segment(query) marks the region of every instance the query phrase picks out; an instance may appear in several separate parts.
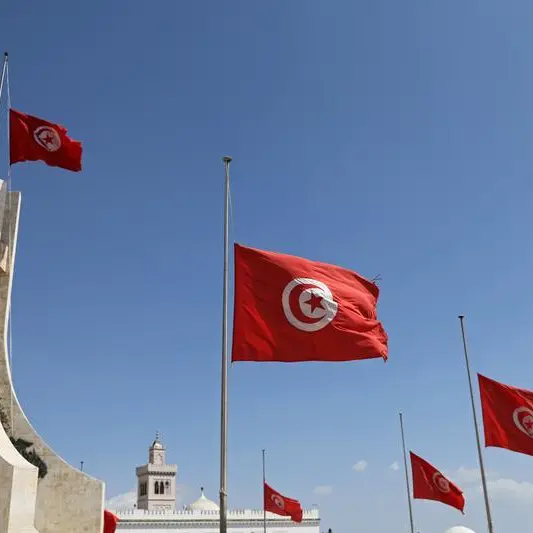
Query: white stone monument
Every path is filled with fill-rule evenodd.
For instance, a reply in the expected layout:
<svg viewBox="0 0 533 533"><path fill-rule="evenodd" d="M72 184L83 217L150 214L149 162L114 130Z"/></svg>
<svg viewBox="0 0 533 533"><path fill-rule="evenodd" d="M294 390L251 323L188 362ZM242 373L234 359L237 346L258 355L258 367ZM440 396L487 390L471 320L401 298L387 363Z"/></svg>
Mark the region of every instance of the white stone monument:
<svg viewBox="0 0 533 533"><path fill-rule="evenodd" d="M8 333L9 315L21 196L19 192L7 192L7 182L0 180L0 482L0 533L103 533L104 484L68 464L55 453L43 440L27 419L14 391L10 367Z"/></svg>

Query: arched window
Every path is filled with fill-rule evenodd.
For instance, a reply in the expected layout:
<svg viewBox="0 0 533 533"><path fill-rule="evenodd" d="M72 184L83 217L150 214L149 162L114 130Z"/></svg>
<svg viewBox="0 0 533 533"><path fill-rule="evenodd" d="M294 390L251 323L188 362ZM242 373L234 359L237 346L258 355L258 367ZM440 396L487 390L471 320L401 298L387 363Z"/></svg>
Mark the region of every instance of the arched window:
<svg viewBox="0 0 533 533"><path fill-rule="evenodd" d="M140 484L140 496L145 496L147 491L147 486L146 482L144 482Z"/></svg>
<svg viewBox="0 0 533 533"><path fill-rule="evenodd" d="M166 480L165 485L166 494L170 494L171 492L170 487L170 483L171 482L167 481Z"/></svg>
<svg viewBox="0 0 533 533"><path fill-rule="evenodd" d="M160 494L164 494L165 492L164 485L162 481L160 483Z"/></svg>
<svg viewBox="0 0 533 533"><path fill-rule="evenodd" d="M155 481L154 488L154 492L156 495L159 494L159 482L157 481Z"/></svg>

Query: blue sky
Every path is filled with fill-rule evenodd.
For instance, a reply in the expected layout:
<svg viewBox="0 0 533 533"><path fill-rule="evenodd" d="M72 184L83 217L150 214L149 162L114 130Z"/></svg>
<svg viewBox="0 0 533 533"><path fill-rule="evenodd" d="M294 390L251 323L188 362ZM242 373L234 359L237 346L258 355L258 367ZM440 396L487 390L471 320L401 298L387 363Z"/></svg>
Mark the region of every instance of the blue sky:
<svg viewBox="0 0 533 533"><path fill-rule="evenodd" d="M147 447L158 429L179 469L185 501L195 497L201 484L212 499L218 498L218 465L223 173L221 155L232 154L233 238L245 244L340 264L369 277L381 275L380 315L390 335L390 360L326 365L235 365L230 372L229 497L230 507L261 506L261 448L268 449L268 481L306 506L320 505L325 530L408 531L402 472L388 467L401 459L397 412L404 410L408 446L446 472L467 489L467 516L430 502L414 502L420 532L440 531L459 522L484 532L483 504L477 489L476 455L457 315L466 314L474 370L517 386L533 388L531 356L533 303L532 268L533 68L530 2L405 0L253 2L243 1L57 2L5 2L0 17L0 48L9 49L12 107L65 124L73 137L84 142L84 172L76 175L34 163L13 167L13 183L23 196L13 304L13 364L17 393L31 421L59 454L107 482L108 497L127 492L135 485L134 467L146 461ZM513 533L529 520L528 506L533 502L532 458L490 449L486 452L497 533ZM6 173L5 102L1 104L3 169ZM361 460L368 464L362 472L351 468Z"/></svg>

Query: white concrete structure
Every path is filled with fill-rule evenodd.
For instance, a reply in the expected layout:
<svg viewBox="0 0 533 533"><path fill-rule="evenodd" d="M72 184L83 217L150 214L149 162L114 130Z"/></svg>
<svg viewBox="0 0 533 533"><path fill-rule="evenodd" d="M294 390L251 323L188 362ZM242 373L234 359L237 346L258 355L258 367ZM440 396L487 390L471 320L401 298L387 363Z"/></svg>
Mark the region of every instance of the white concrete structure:
<svg viewBox="0 0 533 533"><path fill-rule="evenodd" d="M205 496L202 487L200 496L197 500L185 506L183 510L175 510L175 486L177 470L176 465L165 465L165 448L157 437L150 448L148 465L137 468L138 485L137 490L137 503L136 508L112 510L119 518L117 533L155 533L162 530L166 533L219 533L219 506ZM302 523L292 522L290 518L267 513L267 533L319 533L320 521L318 508L304 511ZM262 533L264 525L264 510L228 510L228 533ZM167 482L172 500L170 504L166 494ZM161 482L165 492L160 494Z"/></svg>
<svg viewBox="0 0 533 533"><path fill-rule="evenodd" d="M88 476L68 464L47 445L29 422L18 400L13 386L10 367L8 333L9 315L20 207L20 192L7 192L7 184L0 179L0 533L101 533L103 525L104 484Z"/></svg>
<svg viewBox="0 0 533 533"><path fill-rule="evenodd" d="M475 533L474 531L466 527L462 526L456 526L447 530L445 533Z"/></svg>
<svg viewBox="0 0 533 533"><path fill-rule="evenodd" d="M0 373L0 533L36 533L35 525L35 511L37 495L38 473L37 467L31 464L18 452L10 438L9 419L5 412L5 404L1 398L13 396L8 355L8 338L7 334L9 317L10 300L20 199L20 193L7 193L7 182L0 180L0 333L2 337L0 347L0 366L4 363ZM9 395L3 391L10 389Z"/></svg>

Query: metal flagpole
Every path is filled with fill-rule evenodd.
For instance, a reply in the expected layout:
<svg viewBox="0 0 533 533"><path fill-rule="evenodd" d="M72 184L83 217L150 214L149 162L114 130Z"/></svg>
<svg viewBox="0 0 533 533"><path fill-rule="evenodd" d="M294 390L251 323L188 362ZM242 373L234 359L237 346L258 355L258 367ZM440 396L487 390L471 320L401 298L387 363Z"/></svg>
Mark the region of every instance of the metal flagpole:
<svg viewBox="0 0 533 533"><path fill-rule="evenodd" d="M408 504L409 515L410 523L410 527L411 533L415 533L414 528L414 524L412 507L410 486L409 482L408 469L405 441L404 433L403 420L403 416L401 412L399 414L401 434L403 453L405 473Z"/></svg>
<svg viewBox="0 0 533 533"><path fill-rule="evenodd" d="M11 104L9 80L8 52L4 52L4 59L0 83L0 104L2 99L4 84L5 83L7 92L6 135L7 139L8 153L7 157L8 161L7 170L7 194L8 218L8 236L7 240L8 250L8 269L11 265L12 244L11 239L11 225L12 211L11 194L12 184L10 154L10 114ZM12 344L12 316L11 307L9 305L7 331L8 329L8 345L9 371L13 377ZM13 394L10 397L10 431L12 434L13 428Z"/></svg>
<svg viewBox="0 0 533 533"><path fill-rule="evenodd" d="M265 500L265 485L266 481L265 468L265 449L263 449L262 452L262 460L263 482L263 529L264 533L266 533L267 529L266 511Z"/></svg>
<svg viewBox="0 0 533 533"><path fill-rule="evenodd" d="M221 380L221 416L220 469L220 533L227 533L227 383L228 357L227 353L228 349L228 298L229 276L228 268L229 260L229 189L230 191L229 165L233 158L226 156L222 158L225 168L225 189L224 212L224 256L223 279L223 304L222 327L222 357Z"/></svg>
<svg viewBox="0 0 533 533"><path fill-rule="evenodd" d="M474 397L469 359L464 324L464 315L459 315L463 345L464 349L465 361L468 379L472 409L476 438L479 463L486 511L488 530L489 533L493 533L493 528L487 484L483 458L476 411Z"/></svg>
<svg viewBox="0 0 533 533"><path fill-rule="evenodd" d="M0 81L0 101L1 99L4 82L6 75L8 63L8 54L6 51L4 54L4 60L3 64L2 73Z"/></svg>

